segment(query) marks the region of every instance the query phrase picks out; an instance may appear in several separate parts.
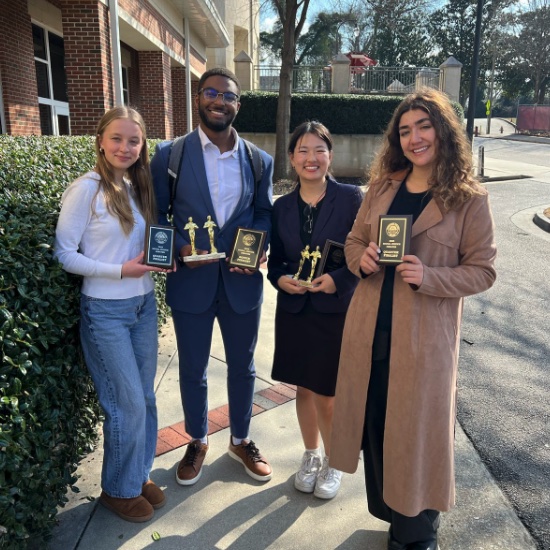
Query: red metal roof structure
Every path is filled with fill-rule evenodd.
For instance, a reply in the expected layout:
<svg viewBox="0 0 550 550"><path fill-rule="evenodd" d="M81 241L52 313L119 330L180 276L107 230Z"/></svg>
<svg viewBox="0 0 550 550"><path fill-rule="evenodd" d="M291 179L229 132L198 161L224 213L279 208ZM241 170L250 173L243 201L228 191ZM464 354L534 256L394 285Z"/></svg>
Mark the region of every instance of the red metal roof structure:
<svg viewBox="0 0 550 550"><path fill-rule="evenodd" d="M375 60L362 53L356 52L352 52L345 54L350 60L350 67L361 67L376 66L378 62Z"/></svg>

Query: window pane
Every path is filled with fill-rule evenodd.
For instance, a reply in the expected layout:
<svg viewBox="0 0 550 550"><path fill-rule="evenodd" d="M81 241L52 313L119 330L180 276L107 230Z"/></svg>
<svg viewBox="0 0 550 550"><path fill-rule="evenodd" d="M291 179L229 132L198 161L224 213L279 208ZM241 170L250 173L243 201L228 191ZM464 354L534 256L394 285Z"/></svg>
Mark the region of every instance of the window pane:
<svg viewBox="0 0 550 550"><path fill-rule="evenodd" d="M58 121L58 127L59 135L70 135L70 132L69 117L64 115L58 115L57 119Z"/></svg>
<svg viewBox="0 0 550 550"><path fill-rule="evenodd" d="M122 85L124 89L128 89L128 70L126 67L122 67L121 69L122 81Z"/></svg>
<svg viewBox="0 0 550 550"><path fill-rule="evenodd" d="M35 61L36 75L38 94L39 97L50 98L50 93L48 79L48 65L40 61Z"/></svg>
<svg viewBox="0 0 550 550"><path fill-rule="evenodd" d="M40 119L41 129L42 135L53 135L52 120L51 113L51 109L49 105L39 104Z"/></svg>
<svg viewBox="0 0 550 550"><path fill-rule="evenodd" d="M50 56L52 75L53 93L54 99L59 101L68 102L67 87L65 67L64 43L63 38L50 32L48 34L49 40Z"/></svg>
<svg viewBox="0 0 550 550"><path fill-rule="evenodd" d="M33 34L34 52L34 56L45 60L47 59L45 43L45 33L44 29L33 24L32 27Z"/></svg>

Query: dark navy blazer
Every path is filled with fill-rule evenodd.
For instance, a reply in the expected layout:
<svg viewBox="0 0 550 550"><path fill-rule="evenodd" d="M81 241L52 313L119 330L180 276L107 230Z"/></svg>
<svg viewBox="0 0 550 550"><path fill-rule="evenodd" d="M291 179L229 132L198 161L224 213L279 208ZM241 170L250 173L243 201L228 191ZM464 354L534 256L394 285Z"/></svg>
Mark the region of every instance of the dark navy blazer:
<svg viewBox="0 0 550 550"><path fill-rule="evenodd" d="M308 295L291 295L281 290L276 282L282 275L292 275L296 273L304 246L300 237L300 216L298 202L298 188L290 193L276 200L273 210L273 224L268 265L268 279L278 291L277 305L287 311L295 314L304 307ZM327 238L344 244L347 236L350 231L363 198L360 190L357 186L338 183L332 179L328 179L326 194L313 230L310 249L314 251L317 245L322 253ZM358 280L345 266L330 273L335 283L337 290L335 294L317 293L309 293L313 307L320 312L333 313L346 311Z"/></svg>
<svg viewBox="0 0 550 550"><path fill-rule="evenodd" d="M209 214L218 226L215 230L215 244L219 252L224 252L229 256L237 226L271 231L273 162L269 155L261 150L263 173L255 198L254 193L255 184L252 170L243 141L239 140L238 152L243 182L243 190L235 211L220 230L209 190L200 138L197 128L186 137L183 159L173 209L176 232L175 246L177 255L183 245L190 244L188 233L183 229L190 216L199 227L196 231L195 244L198 249L210 250L208 231L202 227ZM209 308L215 298L220 276L223 281L227 297L234 311L241 314L260 306L263 295L263 278L260 272L249 275L230 272L224 260L193 269L179 265L176 272L167 275L167 303L171 308L189 313L203 313ZM171 142L167 141L157 145L151 166L160 224L167 224L167 214L169 202L168 158Z"/></svg>

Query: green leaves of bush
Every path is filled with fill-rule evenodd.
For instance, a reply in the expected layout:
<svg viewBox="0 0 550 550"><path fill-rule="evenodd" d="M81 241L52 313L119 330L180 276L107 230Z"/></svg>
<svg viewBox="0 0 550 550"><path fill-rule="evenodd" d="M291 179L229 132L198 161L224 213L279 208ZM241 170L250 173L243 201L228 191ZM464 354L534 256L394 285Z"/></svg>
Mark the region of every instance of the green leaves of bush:
<svg viewBox="0 0 550 550"><path fill-rule="evenodd" d="M75 491L77 463L94 447L96 427L100 413L92 383L81 356L78 330L80 278L67 274L53 257L54 236L62 192L70 182L94 166L93 137L20 137L0 136L0 401L0 548L23 548L29 539L47 540L55 521L57 507L67 502L66 494L69 487ZM160 281L158 292L161 318L166 318L166 308L161 294L164 281Z"/></svg>
<svg viewBox="0 0 550 550"><path fill-rule="evenodd" d="M397 105L401 102L404 96L393 96L350 94L330 94L294 93L291 100L291 109L290 132L298 125L306 120L317 120L321 122L329 129L332 134L382 134L389 122ZM278 97L278 93L272 92L243 92L240 100L242 105L234 124L237 130L243 132L268 133L275 133ZM464 117L463 112L459 103L453 104L460 118Z"/></svg>
<svg viewBox="0 0 550 550"><path fill-rule="evenodd" d="M318 120L328 127L332 134L379 134L383 132L402 97L341 94L315 94L297 93L292 95L291 110L290 133L298 125L305 120ZM243 92L241 99L242 107L235 121L236 129L243 132L275 133L278 93L270 92Z"/></svg>

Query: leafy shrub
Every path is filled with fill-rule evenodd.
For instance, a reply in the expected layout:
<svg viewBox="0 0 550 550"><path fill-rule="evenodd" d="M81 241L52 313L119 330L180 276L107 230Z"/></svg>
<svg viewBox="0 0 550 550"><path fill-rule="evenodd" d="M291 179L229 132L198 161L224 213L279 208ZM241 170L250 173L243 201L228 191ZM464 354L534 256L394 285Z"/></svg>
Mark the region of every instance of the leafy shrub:
<svg viewBox="0 0 550 550"><path fill-rule="evenodd" d="M390 96L343 94L315 94L297 93L292 95L291 104L290 132L304 120L318 120L327 126L332 134L379 134L383 133L395 109L402 99L402 96ZM278 98L278 93L272 92L243 92L241 99L242 106L234 124L236 129L241 132L270 133L276 133L276 117ZM454 107L462 120L463 112L461 105L455 102Z"/></svg>
<svg viewBox="0 0 550 550"><path fill-rule="evenodd" d="M95 429L100 413L93 386L81 357L78 331L80 278L66 273L53 257L52 247L62 192L71 181L94 165L93 137L18 137L0 136L0 347L2 360L0 366L0 548L23 548L28 540L47 540L55 521L57 507L67 502L66 494L69 487L76 492L76 464L94 447ZM162 320L166 315L162 279L156 288Z"/></svg>

